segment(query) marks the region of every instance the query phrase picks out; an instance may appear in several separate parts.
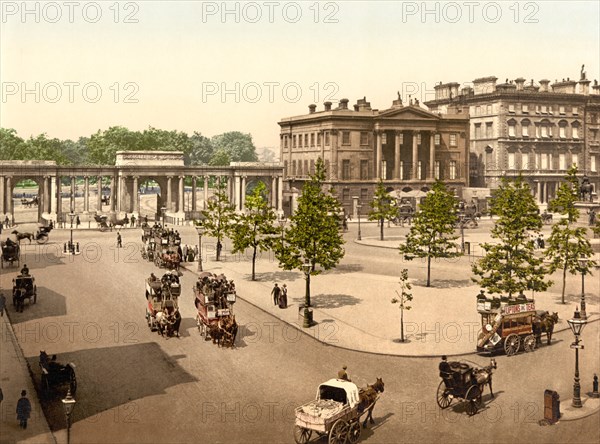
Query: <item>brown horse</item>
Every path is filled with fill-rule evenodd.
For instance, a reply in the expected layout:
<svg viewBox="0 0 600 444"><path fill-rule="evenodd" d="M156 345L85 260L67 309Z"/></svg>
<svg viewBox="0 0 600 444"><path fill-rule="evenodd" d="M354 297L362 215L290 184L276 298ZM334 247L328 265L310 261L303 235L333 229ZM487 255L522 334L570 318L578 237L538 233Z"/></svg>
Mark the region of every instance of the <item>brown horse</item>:
<svg viewBox="0 0 600 444"><path fill-rule="evenodd" d="M551 316L548 311L537 311L533 326L537 345L541 345L541 339L542 333L546 333L547 337L547 345L550 345L553 332L554 326L559 320L558 313L554 311Z"/></svg>
<svg viewBox="0 0 600 444"><path fill-rule="evenodd" d="M497 364L493 357L490 361L490 365L480 368L473 369L472 375L475 379L479 387L479 391L478 402L481 402L482 397L484 388L487 383L489 386L492 399L495 397L493 393L492 386L492 376L493 370L497 368Z"/></svg>
<svg viewBox="0 0 600 444"><path fill-rule="evenodd" d="M365 429L367 426L367 420L370 420L371 425L375 423L372 414L374 407L378 398L378 394L384 392L384 383L381 378L377 378L375 383L359 390L359 398L358 411L361 415L366 409L368 412L362 425Z"/></svg>
<svg viewBox="0 0 600 444"><path fill-rule="evenodd" d="M20 244L20 241L24 239L28 239L30 244L35 237L33 233L23 232L18 232L17 230L13 230L15 231L12 231L12 234L16 235L17 239L17 240Z"/></svg>

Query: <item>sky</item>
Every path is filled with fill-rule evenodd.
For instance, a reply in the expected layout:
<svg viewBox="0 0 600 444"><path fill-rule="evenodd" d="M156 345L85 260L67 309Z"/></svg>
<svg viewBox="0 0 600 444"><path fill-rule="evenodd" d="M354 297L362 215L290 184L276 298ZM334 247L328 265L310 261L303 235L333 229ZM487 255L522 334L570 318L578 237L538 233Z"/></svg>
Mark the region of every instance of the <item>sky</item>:
<svg viewBox="0 0 600 444"><path fill-rule="evenodd" d="M117 125L140 131L151 127L202 134L209 137L228 131L250 132L257 147L279 147L279 119L308 113L308 105L314 103L322 111L324 102L348 98L351 106L364 95L375 109L390 108L398 90L405 99L410 94L422 102L433 99L433 87L441 81L467 84L476 78L494 75L501 81L523 77L529 80L579 78L583 63L589 80L600 79L600 1L484 1L430 2L394 1L308 1L220 2L131 1L0 2L0 127L15 129L22 138L45 133L50 137L77 139Z"/></svg>

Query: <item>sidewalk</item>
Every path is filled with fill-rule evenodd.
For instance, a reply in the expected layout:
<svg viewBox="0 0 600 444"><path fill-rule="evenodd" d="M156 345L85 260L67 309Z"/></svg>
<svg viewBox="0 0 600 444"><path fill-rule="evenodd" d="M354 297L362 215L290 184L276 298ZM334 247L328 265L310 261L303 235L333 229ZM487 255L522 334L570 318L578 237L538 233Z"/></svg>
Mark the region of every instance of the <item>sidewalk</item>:
<svg viewBox="0 0 600 444"><path fill-rule="evenodd" d="M8 299L4 316L0 318L1 337L0 354L0 386L3 392L4 398L1 404L0 431L0 443L15 443L56 444L56 440L50 430L42 410L28 370L27 364L15 337L6 311L12 309L11 301ZM22 389L25 389L32 406L32 410L27 429L21 429L16 418L16 405Z"/></svg>

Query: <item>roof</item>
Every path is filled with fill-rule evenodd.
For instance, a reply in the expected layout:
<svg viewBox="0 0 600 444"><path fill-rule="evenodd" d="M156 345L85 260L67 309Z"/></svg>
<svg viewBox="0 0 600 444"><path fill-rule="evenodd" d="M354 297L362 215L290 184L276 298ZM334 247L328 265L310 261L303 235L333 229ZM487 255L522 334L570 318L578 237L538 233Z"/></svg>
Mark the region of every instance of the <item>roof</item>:
<svg viewBox="0 0 600 444"><path fill-rule="evenodd" d="M339 379L331 379L323 383L319 386L319 390L323 386L328 386L343 389L346 393L348 404L352 407L356 406L359 402L359 391L357 386L352 382L347 381Z"/></svg>

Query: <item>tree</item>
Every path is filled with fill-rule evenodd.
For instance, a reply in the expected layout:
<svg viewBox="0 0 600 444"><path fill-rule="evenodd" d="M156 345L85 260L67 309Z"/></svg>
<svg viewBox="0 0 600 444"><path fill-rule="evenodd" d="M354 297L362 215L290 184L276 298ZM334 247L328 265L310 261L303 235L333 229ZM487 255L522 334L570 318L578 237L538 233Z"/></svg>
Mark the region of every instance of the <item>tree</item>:
<svg viewBox="0 0 600 444"><path fill-rule="evenodd" d="M99 131L91 136L88 143L90 162L99 165L114 165L116 158L116 152L122 150L137 150L142 149L142 134L138 132L128 130L127 128L116 126L103 131Z"/></svg>
<svg viewBox="0 0 600 444"><path fill-rule="evenodd" d="M250 134L247 134L236 131L232 131L215 136L212 139L215 155L219 154L218 160L222 160L224 157L222 153L218 152L222 151L228 154L229 158L229 162L253 162L258 160L255 147ZM221 163L214 163L217 159L211 160L211 165L224 165Z"/></svg>
<svg viewBox="0 0 600 444"><path fill-rule="evenodd" d="M443 182L436 180L430 193L426 196L413 220L413 224L406 238L406 243L399 247L400 253L409 261L415 258L427 258L427 275L426 286L430 288L431 258L451 258L459 256L461 253L457 251L455 242L458 237L453 235L457 219L454 196L447 188Z"/></svg>
<svg viewBox="0 0 600 444"><path fill-rule="evenodd" d="M321 272L315 269L317 265L327 270L335 267L344 256L343 239L338 227L338 216L341 212L340 205L337 199L330 192L324 192L322 188L325 177L324 161L318 157L315 167L315 172L303 186L301 195L298 199L298 207L295 213L290 216L290 226L285 233L286 244L285 248L277 248L276 256L279 261L279 266L285 270L297 269L302 271L302 265L307 261L311 266L311 275L316 275ZM309 307L311 301L307 301Z"/></svg>
<svg viewBox="0 0 600 444"><path fill-rule="evenodd" d="M209 162L209 165L214 166L228 166L232 160L230 155L224 148L220 148L215 150Z"/></svg>
<svg viewBox="0 0 600 444"><path fill-rule="evenodd" d="M499 217L491 233L491 237L498 240L498 243L485 243L481 245L485 252L485 256L472 266L472 272L480 278L471 278L490 293L507 294L509 298L528 289L535 291L545 291L553 282L545 279L546 271L542 264L542 259L537 258L534 253L534 244L529 233L539 233L542 223L538 208L528 186L520 175L513 181L503 177L501 185L491 200L491 214Z"/></svg>
<svg viewBox="0 0 600 444"><path fill-rule="evenodd" d="M405 305L409 302L413 300L412 293L408 292L412 287L408 280L408 270L404 268L401 272L400 279L401 292L399 293L396 291L398 298L393 298L390 303L394 304L399 303L401 312L401 342L405 342L403 324L403 314L404 310L410 310L411 306Z"/></svg>
<svg viewBox="0 0 600 444"><path fill-rule="evenodd" d="M374 195L374 199L371 203L371 210L368 215L368 220L375 220L379 221L380 229L380 240L384 241L384 221L392 219L397 215L397 209L395 205L393 205L393 201L390 195L386 190L382 179L380 179Z"/></svg>
<svg viewBox="0 0 600 444"><path fill-rule="evenodd" d="M252 248L252 280L255 281L255 266L257 251L268 251L272 246L276 236L277 231L274 225L276 220L275 212L269 206L265 197L266 191L266 186L261 181L254 189L251 195L247 196L245 206L246 212L237 216L235 223L230 231L233 244L232 253L244 252L248 248Z"/></svg>
<svg viewBox="0 0 600 444"><path fill-rule="evenodd" d="M595 262L588 260L593 254L590 242L587 237L587 228L574 226L579 217L579 210L574 206L579 196L579 183L577 177L577 167L573 166L568 172L564 182L560 184L556 198L549 203L549 208L552 212L556 212L566 217L553 224L551 234L547 242L548 247L544 256L550 261L549 269L550 273L562 268L562 285L561 302L565 304L565 292L567 271L571 274L590 274ZM579 259L586 259L581 264Z"/></svg>
<svg viewBox="0 0 600 444"><path fill-rule="evenodd" d="M209 164L214 153L214 148L211 140L198 132L196 132L189 138L190 144L190 151L185 159L186 165L207 165Z"/></svg>
<svg viewBox="0 0 600 444"><path fill-rule="evenodd" d="M234 206L231 204L227 195L227 183L223 180L218 180L215 193L212 198L206 202L206 209L201 212L205 218L203 225L208 235L217 239L216 254L216 260L219 261L222 248L222 240L231 230L231 226L235 216Z"/></svg>
<svg viewBox="0 0 600 444"><path fill-rule="evenodd" d="M25 159L27 147L24 140L18 136L15 130L13 129L0 128L0 160L21 160Z"/></svg>

